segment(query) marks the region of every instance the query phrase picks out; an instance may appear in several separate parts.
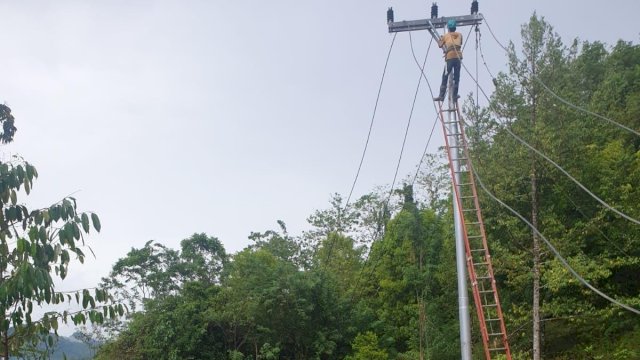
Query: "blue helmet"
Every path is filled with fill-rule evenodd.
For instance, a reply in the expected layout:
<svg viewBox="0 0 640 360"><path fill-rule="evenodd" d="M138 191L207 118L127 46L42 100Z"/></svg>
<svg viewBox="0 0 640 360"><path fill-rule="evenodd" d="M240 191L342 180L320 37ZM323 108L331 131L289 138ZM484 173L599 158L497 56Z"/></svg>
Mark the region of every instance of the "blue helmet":
<svg viewBox="0 0 640 360"><path fill-rule="evenodd" d="M456 27L456 20L454 19L449 19L447 23L447 27L450 29L454 29L455 31Z"/></svg>

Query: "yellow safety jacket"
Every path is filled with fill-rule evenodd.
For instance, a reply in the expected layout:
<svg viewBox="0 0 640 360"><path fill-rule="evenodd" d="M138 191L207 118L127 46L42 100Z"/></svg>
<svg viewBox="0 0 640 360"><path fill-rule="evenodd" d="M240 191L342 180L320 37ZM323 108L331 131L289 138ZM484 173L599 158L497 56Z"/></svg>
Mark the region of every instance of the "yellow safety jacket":
<svg viewBox="0 0 640 360"><path fill-rule="evenodd" d="M445 55L445 60L455 59L456 58L462 59L462 48L461 50L462 42L462 35L457 32L449 32L442 36L438 43L439 47L444 49Z"/></svg>

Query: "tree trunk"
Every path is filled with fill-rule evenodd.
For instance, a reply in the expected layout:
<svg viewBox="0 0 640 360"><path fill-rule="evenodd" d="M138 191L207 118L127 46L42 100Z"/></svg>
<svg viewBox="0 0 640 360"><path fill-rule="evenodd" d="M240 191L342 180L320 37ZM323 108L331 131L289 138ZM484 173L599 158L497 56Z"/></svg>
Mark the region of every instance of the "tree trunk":
<svg viewBox="0 0 640 360"><path fill-rule="evenodd" d="M424 291L422 291L418 293L419 295L418 299L419 311L419 359L424 360L424 345L425 339L426 317L424 305ZM419 264L420 274L423 274L423 252L421 248L419 258Z"/></svg>
<svg viewBox="0 0 640 360"><path fill-rule="evenodd" d="M532 232L533 244L533 295L532 304L533 342L533 360L540 360L541 353L540 344L540 240L536 232ZM531 222L534 228L538 229L538 205L537 172L535 158L535 154L531 153L532 158L531 163L531 172L530 176L531 186ZM537 139L536 133L537 105L535 89L532 88L532 119L531 117L533 139ZM535 59L532 59L532 76L536 76L535 71Z"/></svg>
<svg viewBox="0 0 640 360"><path fill-rule="evenodd" d="M3 334L2 332L2 339L4 347L3 355L3 359L8 360L9 358L9 343L8 332L4 332Z"/></svg>

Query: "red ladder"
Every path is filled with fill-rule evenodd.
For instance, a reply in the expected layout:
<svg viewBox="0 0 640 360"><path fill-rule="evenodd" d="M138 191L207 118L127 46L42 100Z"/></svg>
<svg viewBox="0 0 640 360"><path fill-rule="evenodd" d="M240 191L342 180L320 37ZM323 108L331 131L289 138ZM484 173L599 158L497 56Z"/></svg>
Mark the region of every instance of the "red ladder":
<svg viewBox="0 0 640 360"><path fill-rule="evenodd" d="M462 221L467 265L470 280L484 347L485 356L488 360L501 355L511 360L511 355L501 307L486 237L485 230L472 169L462 118L456 102L453 109L442 109L442 102L438 101L439 114L443 129L453 185L455 198ZM445 120L444 112L451 113L450 120Z"/></svg>

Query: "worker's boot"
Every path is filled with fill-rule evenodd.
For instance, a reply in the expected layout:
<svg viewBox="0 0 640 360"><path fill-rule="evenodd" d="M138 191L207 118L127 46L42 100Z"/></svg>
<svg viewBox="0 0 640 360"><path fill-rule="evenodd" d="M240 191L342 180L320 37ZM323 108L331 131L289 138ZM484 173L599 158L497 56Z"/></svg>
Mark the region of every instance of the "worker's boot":
<svg viewBox="0 0 640 360"><path fill-rule="evenodd" d="M439 96L432 99L435 101L443 101L444 99L445 94L446 90L446 87L441 87L440 90Z"/></svg>

